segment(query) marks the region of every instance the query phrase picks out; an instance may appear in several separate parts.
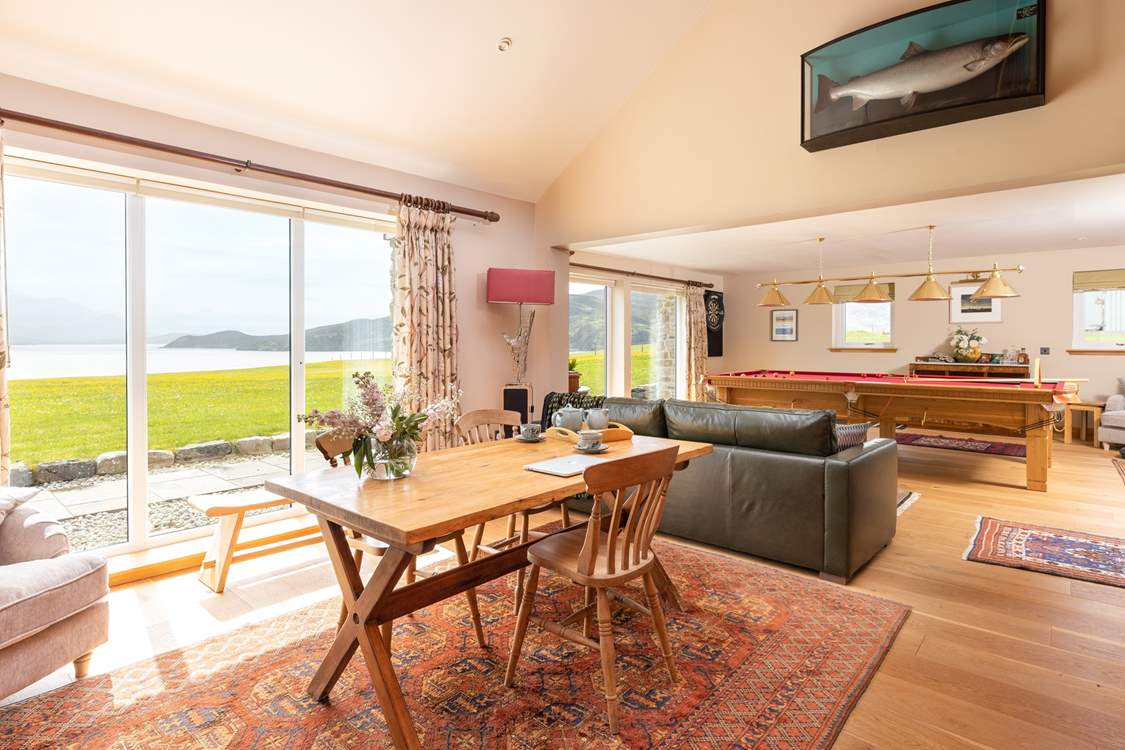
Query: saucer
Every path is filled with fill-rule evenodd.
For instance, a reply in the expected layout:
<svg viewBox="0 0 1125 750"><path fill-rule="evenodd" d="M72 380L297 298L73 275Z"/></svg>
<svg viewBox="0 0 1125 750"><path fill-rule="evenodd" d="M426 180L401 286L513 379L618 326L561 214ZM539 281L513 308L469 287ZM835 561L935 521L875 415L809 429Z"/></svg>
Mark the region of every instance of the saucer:
<svg viewBox="0 0 1125 750"><path fill-rule="evenodd" d="M609 450L609 445L604 443L603 444L590 448L583 448L576 445L575 450L581 453L593 455L603 453Z"/></svg>
<svg viewBox="0 0 1125 750"><path fill-rule="evenodd" d="M518 435L514 437L515 440L520 442L527 443L539 443L545 441L547 436L541 435L536 438L532 439L522 437Z"/></svg>

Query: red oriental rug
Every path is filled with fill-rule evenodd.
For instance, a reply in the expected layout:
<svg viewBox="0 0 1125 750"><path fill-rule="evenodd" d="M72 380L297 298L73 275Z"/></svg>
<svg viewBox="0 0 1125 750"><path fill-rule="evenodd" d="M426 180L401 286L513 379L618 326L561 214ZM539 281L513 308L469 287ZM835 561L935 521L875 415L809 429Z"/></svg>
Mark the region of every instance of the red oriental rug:
<svg viewBox="0 0 1125 750"><path fill-rule="evenodd" d="M999 441L988 441L962 437L949 437L941 435L927 435L904 432L896 433L897 444L947 449L978 453L1019 457L1026 457L1026 447L1022 444L1018 444Z"/></svg>
<svg viewBox="0 0 1125 750"><path fill-rule="evenodd" d="M977 530L963 557L968 560L1024 569L1054 575L1121 587L1125 587L1125 539L1026 524L1019 524L988 517L979 517L977 523Z"/></svg>
<svg viewBox="0 0 1125 750"><path fill-rule="evenodd" d="M908 607L818 580L665 542L658 552L683 594L688 612L669 612L668 624L682 681L671 686L647 618L626 608L616 613L614 624L621 695L621 736L608 733L598 654L531 627L514 689L504 688L502 681L513 626L511 581L496 581L478 589L490 650L476 647L464 598L458 596L396 622L391 650L424 748L783 748L794 750L829 748L910 613ZM353 658L327 704L314 702L304 691L329 646L339 603L330 601L111 672L0 709L0 748L162 748L384 748L391 747L377 699L360 656ZM541 614L556 601L571 607L581 602L581 589L551 574L541 580Z"/></svg>

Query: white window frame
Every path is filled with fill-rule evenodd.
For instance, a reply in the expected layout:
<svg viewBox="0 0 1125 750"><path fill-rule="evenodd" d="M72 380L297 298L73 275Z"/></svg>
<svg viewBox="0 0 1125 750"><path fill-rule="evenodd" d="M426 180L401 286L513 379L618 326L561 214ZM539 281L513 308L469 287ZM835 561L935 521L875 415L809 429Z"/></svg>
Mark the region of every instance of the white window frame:
<svg viewBox="0 0 1125 750"><path fill-rule="evenodd" d="M885 303L836 303L832 305L833 311L833 334L832 347L844 349L874 349L895 348L895 328L895 304L893 300ZM890 306L890 341L886 342L856 343L846 343L846 304L886 304Z"/></svg>
<svg viewBox="0 0 1125 750"><path fill-rule="evenodd" d="M1105 343L1084 341L1085 325L1085 307L1083 295L1098 291L1119 291L1125 295L1125 290L1081 290L1073 292L1073 314L1072 345L1074 349L1117 351L1125 349L1125 340Z"/></svg>
<svg viewBox="0 0 1125 750"><path fill-rule="evenodd" d="M239 192L229 188L173 178L139 177L134 173L101 165L96 169L73 165L67 158L9 148L21 155L4 157L4 172L11 175L121 193L126 197L126 337L127 511L128 541L95 548L100 555L109 556L131 553L211 536L213 525L153 534L148 527L147 402L147 364L145 331L146 201L149 196L219 205L244 211L289 216L290 308L290 472L295 473L305 470L304 427L295 417L305 412L305 365L304 336L292 333L305 330L304 222L334 223L385 234L396 234L397 226L384 215L338 207L331 204ZM296 503L289 508L266 514L256 514L245 518L244 528L301 516L308 511Z"/></svg>

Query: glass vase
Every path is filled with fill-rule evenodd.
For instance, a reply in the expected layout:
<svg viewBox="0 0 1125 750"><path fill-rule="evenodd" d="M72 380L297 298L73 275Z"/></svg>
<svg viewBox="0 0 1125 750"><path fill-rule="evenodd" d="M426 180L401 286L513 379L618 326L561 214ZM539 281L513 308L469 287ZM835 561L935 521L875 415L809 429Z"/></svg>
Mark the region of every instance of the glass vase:
<svg viewBox="0 0 1125 750"><path fill-rule="evenodd" d="M373 441L372 448L373 464L366 468L366 472L369 477L380 480L395 480L408 477L414 469L417 458L417 447L415 442L408 438L394 438L386 442Z"/></svg>

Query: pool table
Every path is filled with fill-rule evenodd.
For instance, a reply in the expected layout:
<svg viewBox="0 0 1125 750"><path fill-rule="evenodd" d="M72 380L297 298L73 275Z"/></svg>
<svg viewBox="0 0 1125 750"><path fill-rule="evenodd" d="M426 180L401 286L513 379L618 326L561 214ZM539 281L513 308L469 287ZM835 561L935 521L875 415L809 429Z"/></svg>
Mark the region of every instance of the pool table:
<svg viewBox="0 0 1125 750"><path fill-rule="evenodd" d="M832 409L844 421L878 421L881 436L894 439L896 424L995 435L1019 435L1027 438L1026 486L1029 490L1046 491L1048 470L1051 460L1051 428L1067 403L1078 400L1076 383L1063 380L1036 383L1026 380L978 379L955 376L913 376L897 374L763 370L711 374L706 381L715 387L721 402L777 408Z"/></svg>

